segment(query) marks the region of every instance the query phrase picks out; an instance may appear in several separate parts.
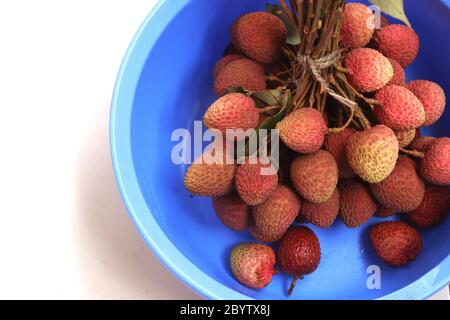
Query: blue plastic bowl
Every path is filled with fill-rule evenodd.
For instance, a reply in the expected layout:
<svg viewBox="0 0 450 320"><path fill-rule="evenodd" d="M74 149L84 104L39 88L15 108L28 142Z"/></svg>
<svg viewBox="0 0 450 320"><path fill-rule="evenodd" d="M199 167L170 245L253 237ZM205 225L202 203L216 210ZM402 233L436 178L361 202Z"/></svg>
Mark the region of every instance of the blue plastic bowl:
<svg viewBox="0 0 450 320"><path fill-rule="evenodd" d="M171 140L172 131L177 128L192 128L193 119L201 119L204 111L214 99L211 70L229 42L228 29L234 19L242 13L263 9L265 1L217 0L162 0L149 15L135 37L125 57L119 74L112 104L110 133L113 162L118 184L131 217L147 243L168 267L186 283L204 297L212 299L286 299L285 292L291 278L279 274L268 287L262 290L251 290L238 283L231 274L228 264L228 256L231 248L238 243L251 240L250 234L232 232L221 225L213 212L210 199L190 196L183 186L183 176L187 167L173 165L171 161L171 150L174 144ZM314 229L320 239L322 247L322 262L317 271L298 284L293 299L425 299L450 282L450 219L435 229L422 232L424 240L424 250L415 262L402 269L389 268L375 257L367 241L367 233L370 225L379 221L373 219L361 228L351 231L338 222L331 230ZM442 1L406 1L408 17L421 37L421 52L416 62L408 70L409 79L421 78L437 80L450 94L450 44L446 38L450 33L450 10ZM381 290L367 290L367 268L371 265L380 265L382 274ZM442 120L426 133L438 136L449 135L450 115L448 110Z"/></svg>

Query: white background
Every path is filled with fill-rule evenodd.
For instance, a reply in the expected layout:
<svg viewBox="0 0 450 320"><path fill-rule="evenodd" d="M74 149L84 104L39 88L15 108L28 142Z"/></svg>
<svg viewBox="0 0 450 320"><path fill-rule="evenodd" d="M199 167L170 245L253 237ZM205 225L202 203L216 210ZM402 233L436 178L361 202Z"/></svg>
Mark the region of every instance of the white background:
<svg viewBox="0 0 450 320"><path fill-rule="evenodd" d="M110 161L108 139L108 122L110 97L121 59L134 33L156 1L148 0L80 0L76 1L48 0L0 1L0 139L1 144L0 165L0 298L151 299L197 299L196 295L162 266L140 238L129 219L120 199L114 180Z"/></svg>

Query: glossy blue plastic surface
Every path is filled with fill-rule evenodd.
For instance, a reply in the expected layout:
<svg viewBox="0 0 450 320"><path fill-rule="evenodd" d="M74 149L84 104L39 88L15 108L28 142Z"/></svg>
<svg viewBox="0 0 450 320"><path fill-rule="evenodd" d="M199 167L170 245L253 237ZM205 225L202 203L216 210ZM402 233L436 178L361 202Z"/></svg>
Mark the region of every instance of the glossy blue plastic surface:
<svg viewBox="0 0 450 320"><path fill-rule="evenodd" d="M171 150L174 144L171 140L172 131L177 128L192 128L193 119L199 120L208 106L214 99L211 69L229 42L228 28L238 15L263 8L265 1L220 0L171 0L160 2L147 18L129 48L118 77L111 112L111 149L117 180L125 203L131 216L145 240L166 265L186 283L206 298L217 299L286 299L285 292L291 279L284 275L276 276L270 286L262 290L251 290L239 284L231 274L228 264L228 256L231 248L240 242L253 240L246 232L235 233L222 226L213 212L210 199L190 196L183 186L183 176L187 167L174 165L171 161ZM379 221L375 218L357 230L348 230L340 222L327 231L314 228L322 244L322 263L316 272L298 283L293 299L424 299L450 282L450 219L436 229L423 232L424 250L417 260L405 268L397 269L386 266L375 257L367 242L367 232L370 225ZM450 45L448 36L450 32L450 10L442 1L427 1L406 1L408 17L421 37L422 48L418 59L407 71L409 79L419 78L432 79L440 83L450 96ZM369 265L380 265L382 273L381 290L368 290L366 284L368 276L366 270ZM449 135L450 110L435 126L425 132L438 136Z"/></svg>

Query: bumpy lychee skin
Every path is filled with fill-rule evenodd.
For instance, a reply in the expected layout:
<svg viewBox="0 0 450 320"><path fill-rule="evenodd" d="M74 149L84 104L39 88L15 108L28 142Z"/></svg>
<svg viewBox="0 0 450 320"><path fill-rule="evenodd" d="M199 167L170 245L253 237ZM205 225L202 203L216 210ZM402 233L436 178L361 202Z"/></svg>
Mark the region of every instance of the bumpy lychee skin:
<svg viewBox="0 0 450 320"><path fill-rule="evenodd" d="M416 165L414 161L406 157L400 157L398 160L394 170L388 178L379 183L370 185L370 188L374 196L383 206L396 211L408 212L416 209L422 202L425 192L425 185L423 181L419 176L416 170Z"/></svg>
<svg viewBox="0 0 450 320"><path fill-rule="evenodd" d="M396 61L392 59L389 59L390 62L393 68L394 73L393 77L389 83L389 84L403 86L406 84L406 77L405 72L402 66Z"/></svg>
<svg viewBox="0 0 450 320"><path fill-rule="evenodd" d="M236 47L240 48L247 56L261 63L267 64L276 61L280 56L282 46L286 40L287 36L287 31L282 21L274 15L264 12L253 12L240 17L237 19L232 28L232 41Z"/></svg>
<svg viewBox="0 0 450 320"><path fill-rule="evenodd" d="M226 94L227 90L233 87L242 87L245 89L252 91L264 91L266 88L264 69L261 65L249 59L240 59L228 63L216 77L214 86L216 94L219 96Z"/></svg>
<svg viewBox="0 0 450 320"><path fill-rule="evenodd" d="M324 145L324 149L331 153L335 159L338 165L339 171L339 178L349 179L354 177L355 173L349 164L347 159L346 150L347 143L350 137L355 133L354 129L346 128L345 130L339 133L334 133L328 134L325 140Z"/></svg>
<svg viewBox="0 0 450 320"><path fill-rule="evenodd" d="M446 185L450 184L450 138L440 138L433 142L425 153L425 156L422 160L420 166L420 172L422 177L427 181L433 184L438 185Z"/></svg>
<svg viewBox="0 0 450 320"><path fill-rule="evenodd" d="M351 48L358 48L365 47L370 41L374 32L374 27L375 17L371 10L365 5L357 3L350 3L345 5L344 14L344 18L341 29L341 44Z"/></svg>
<svg viewBox="0 0 450 320"><path fill-rule="evenodd" d="M409 129L411 130L396 131L395 133L398 139L400 148L405 148L409 146L412 143L416 136L416 129Z"/></svg>
<svg viewBox="0 0 450 320"><path fill-rule="evenodd" d="M395 267L400 267L405 265L416 259L422 249L422 239L419 233L412 227L402 222L383 222L373 226L370 232L370 240L373 248L378 257L386 263Z"/></svg>
<svg viewBox="0 0 450 320"><path fill-rule="evenodd" d="M230 256L230 261L231 271L240 283L250 288L257 289L263 288L270 284L273 276L276 272L274 267L275 263L275 253L272 248L266 245L251 243L246 243L234 247Z"/></svg>
<svg viewBox="0 0 450 320"><path fill-rule="evenodd" d="M235 181L236 189L244 202L250 205L258 205L266 201L271 194L277 188L278 182L278 176L275 171L271 174L265 174L264 170L269 170L270 165L260 164L262 163L252 164L247 161L241 165L240 165L237 171Z"/></svg>
<svg viewBox="0 0 450 320"><path fill-rule="evenodd" d="M255 104L254 100L240 93L231 93L220 98L209 107L204 116L204 123L207 128L220 130L225 137L227 129L242 129L244 130L256 128L259 123L259 112Z"/></svg>
<svg viewBox="0 0 450 320"><path fill-rule="evenodd" d="M316 204L311 202L305 201L302 203L301 214L308 222L313 224L318 227L323 228L328 228L332 226L336 219L339 213L339 193L337 189L336 189L332 196L325 202L321 204Z"/></svg>
<svg viewBox="0 0 450 320"><path fill-rule="evenodd" d="M376 217L383 218L387 218L395 215L398 212L395 210L390 209L380 206L379 207L376 213L375 214Z"/></svg>
<svg viewBox="0 0 450 320"><path fill-rule="evenodd" d="M344 64L347 71L348 82L357 90L364 93L369 92L374 92L386 86L392 79L394 75L393 67L387 58L377 51L369 48L359 48L351 51L345 56Z"/></svg>
<svg viewBox="0 0 450 320"><path fill-rule="evenodd" d="M420 42L418 36L414 30L404 25L395 24L384 27L375 34L374 40L377 49L385 56L399 62L402 67L406 67L414 61L419 51Z"/></svg>
<svg viewBox="0 0 450 320"><path fill-rule="evenodd" d="M211 152L213 159L208 159L207 154L205 153L197 158L189 168L184 178L184 185L188 191L195 195L206 196L221 196L229 193L232 189L237 167L234 163L229 160L225 152L222 153L216 157L215 152Z"/></svg>
<svg viewBox="0 0 450 320"><path fill-rule="evenodd" d="M321 249L319 240L313 231L306 227L299 227L288 230L281 240L277 252L277 260L282 270L286 273L294 276L294 280L287 294L291 295L293 291L297 279L314 272L319 266L321 258Z"/></svg>
<svg viewBox="0 0 450 320"><path fill-rule="evenodd" d="M362 183L356 180L342 180L339 185L340 201L340 216L345 225L351 228L357 228L369 220L374 214L378 208L376 201L372 196L368 187Z"/></svg>
<svg viewBox="0 0 450 320"><path fill-rule="evenodd" d="M411 151L412 150L415 150L421 152L426 152L428 149L432 144L432 143L436 141L436 139L435 137L427 136L424 136L420 137L416 137L415 139L410 146Z"/></svg>
<svg viewBox="0 0 450 320"><path fill-rule="evenodd" d="M378 125L374 127L361 132L357 132L350 137L346 149L347 158L351 167L356 173L360 177L365 181L371 183L377 183L382 181L390 175L394 168L398 158L399 146L397 138L394 132L389 128L383 125Z"/></svg>
<svg viewBox="0 0 450 320"><path fill-rule="evenodd" d="M415 129L421 127L425 121L425 110L419 99L409 90L403 86L389 85L377 92L375 98L382 104L375 107L374 112L379 121L384 124L395 130L406 130Z"/></svg>
<svg viewBox="0 0 450 320"><path fill-rule="evenodd" d="M446 104L446 98L445 93L441 86L436 83L431 81L421 80L416 80L408 83L407 87L410 91L414 93L421 102L425 110L425 121L422 126L429 126L437 122L440 118L444 112Z"/></svg>
<svg viewBox="0 0 450 320"><path fill-rule="evenodd" d="M290 114L277 124L277 128L281 139L289 148L297 152L305 154L311 154L317 152L323 144L328 128L322 115L320 112L312 108L302 108L295 111Z"/></svg>
<svg viewBox="0 0 450 320"><path fill-rule="evenodd" d="M231 54L224 57L217 62L213 70L213 75L214 79L216 79L218 75L224 68L227 65L231 62L242 59L245 57L239 54Z"/></svg>
<svg viewBox="0 0 450 320"><path fill-rule="evenodd" d="M285 186L279 186L276 191L274 191L266 201L259 205L253 207L253 216L254 226L251 231L257 240L265 242L272 242L280 239L295 220L298 215L301 205L300 201L294 192Z"/></svg>
<svg viewBox="0 0 450 320"><path fill-rule="evenodd" d="M291 180L296 190L308 201L315 203L324 203L331 197L336 188L338 179L338 168L333 156L328 151L321 150L314 154L301 156L292 162L290 172Z"/></svg>
<svg viewBox="0 0 450 320"><path fill-rule="evenodd" d="M412 223L419 227L424 228L429 228L437 225L441 223L448 215L450 211L450 191L447 187L441 186L435 186L430 184L426 186L425 195L423 200L419 207L415 210L411 212L407 213L407 215Z"/></svg>
<svg viewBox="0 0 450 320"><path fill-rule="evenodd" d="M241 200L239 196L235 194L227 195L213 198L213 206L215 210L216 214L221 222L227 227L233 230L237 231L241 231L246 229L250 227L251 223L251 211L249 206Z"/></svg>

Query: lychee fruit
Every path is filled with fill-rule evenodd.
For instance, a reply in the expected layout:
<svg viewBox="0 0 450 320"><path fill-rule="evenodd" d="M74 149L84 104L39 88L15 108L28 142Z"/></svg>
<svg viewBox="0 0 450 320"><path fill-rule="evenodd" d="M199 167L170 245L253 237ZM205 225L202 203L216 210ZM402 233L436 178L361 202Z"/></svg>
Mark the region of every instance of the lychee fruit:
<svg viewBox="0 0 450 320"><path fill-rule="evenodd" d="M438 185L446 185L450 184L450 138L439 138L431 144L426 152L424 157L421 162L420 167L420 173L423 178L427 181L433 184Z"/></svg>
<svg viewBox="0 0 450 320"><path fill-rule="evenodd" d="M394 132L389 128L383 125L378 125L374 127L361 132L357 132L350 137L346 149L347 158L351 167L356 173L360 177L365 181L371 183L377 183L382 181L390 175L394 168L398 158L399 146L397 138Z"/></svg>
<svg viewBox="0 0 450 320"><path fill-rule="evenodd" d="M259 205L253 207L253 215L254 227L250 230L256 239L265 242L272 242L280 239L295 220L298 215L301 205L301 203L295 193L285 186L279 186L276 191L273 192L266 201Z"/></svg>
<svg viewBox="0 0 450 320"><path fill-rule="evenodd" d="M415 94L417 98L421 101L425 111L425 121L421 126L429 126L437 122L440 118L444 112L446 104L446 98L445 93L441 86L436 83L431 81L421 80L410 81L406 87Z"/></svg>
<svg viewBox="0 0 450 320"><path fill-rule="evenodd" d="M296 283L298 279L302 279L306 275L313 273L319 266L321 258L321 249L319 240L313 231L306 227L299 227L288 230L281 240L277 252L277 260L282 270L288 274L294 276L294 278L288 291L288 296L292 295Z"/></svg>
<svg viewBox="0 0 450 320"><path fill-rule="evenodd" d="M354 129L346 128L345 130L339 133L331 133L326 136L325 141L323 146L325 150L331 153L335 159L338 165L339 171L339 178L349 179L354 177L355 173L349 164L347 159L346 150L347 143L350 137L355 133Z"/></svg>
<svg viewBox="0 0 450 320"><path fill-rule="evenodd" d="M359 48L351 51L347 54L344 61L344 65L347 71L348 82L357 90L364 93L369 92L374 92L386 86L392 79L394 75L394 71L392 66L388 59L379 52L369 48Z"/></svg>
<svg viewBox="0 0 450 320"><path fill-rule="evenodd" d="M339 193L337 188L330 198L325 202L321 204L317 204L307 201L302 202L301 214L307 222L311 223L316 226L322 228L328 228L332 226L336 219L339 213Z"/></svg>
<svg viewBox="0 0 450 320"><path fill-rule="evenodd" d="M390 209L380 206L379 204L379 207L376 213L375 214L376 217L383 218L387 218L395 215L398 212L395 210Z"/></svg>
<svg viewBox="0 0 450 320"><path fill-rule="evenodd" d="M416 137L415 139L410 146L410 149L421 152L426 152L428 149L432 144L432 143L436 141L436 139L435 137L427 136L424 136L420 137Z"/></svg>
<svg viewBox="0 0 450 320"><path fill-rule="evenodd" d="M230 160L225 151L218 151L214 149L211 151L203 154L196 159L189 168L184 177L184 184L186 189L194 195L205 196L221 196L230 193L233 187L233 182L236 174L237 166ZM216 157L216 151L219 152ZM207 156L212 154L212 157Z"/></svg>
<svg viewBox="0 0 450 320"><path fill-rule="evenodd" d="M225 137L227 128L235 130L240 129L247 130L256 128L259 123L259 112L255 104L254 100L240 93L230 93L220 98L209 107L204 116L204 123L207 128L212 129L218 129Z"/></svg>
<svg viewBox="0 0 450 320"><path fill-rule="evenodd" d="M365 47L370 41L374 32L375 17L372 11L366 5L358 3L350 3L345 5L343 22L341 28L341 45L353 48L358 48Z"/></svg>
<svg viewBox="0 0 450 320"><path fill-rule="evenodd" d="M390 59L389 60L393 68L393 71L394 73L393 77L389 83L391 85L393 85L404 86L406 82L406 77L405 72L403 68L396 60Z"/></svg>
<svg viewBox="0 0 450 320"><path fill-rule="evenodd" d="M339 185L340 201L340 216L345 225L351 228L357 228L369 220L374 214L377 211L378 207L376 202L372 196L368 187L362 183L356 180L342 180Z"/></svg>
<svg viewBox="0 0 450 320"><path fill-rule="evenodd" d="M383 222L373 226L369 233L371 244L377 256L387 264L396 267L401 267L416 259L422 249L422 238L416 229L402 222Z"/></svg>
<svg viewBox="0 0 450 320"><path fill-rule="evenodd" d="M273 276L276 272L274 267L275 265L275 253L272 248L266 245L253 243L247 243L238 245L231 250L230 261L231 271L240 283L250 288L257 289L263 288L270 284Z"/></svg>
<svg viewBox="0 0 450 320"><path fill-rule="evenodd" d="M245 57L240 54L229 54L231 55L227 55L218 61L214 67L213 71L213 75L214 79L216 79L218 75L223 69L223 68L231 62L242 59Z"/></svg>
<svg viewBox="0 0 450 320"><path fill-rule="evenodd" d="M401 148L405 148L409 146L413 141L416 137L416 129L412 129L408 130L396 131L395 133L399 142L399 147Z"/></svg>
<svg viewBox="0 0 450 320"><path fill-rule="evenodd" d="M417 209L406 214L412 223L419 227L423 228L427 228L435 226L441 223L446 218L449 213L450 209L450 191L447 187L428 184L425 191L425 195L421 204Z"/></svg>
<svg viewBox="0 0 450 320"><path fill-rule="evenodd" d="M316 153L311 155L304 155L297 158L292 162L290 172L291 180L295 188L305 200L315 203L324 203L331 197L336 188L338 179L338 168L336 162L333 157L328 151L321 150Z"/></svg>
<svg viewBox="0 0 450 320"><path fill-rule="evenodd" d="M234 194L229 194L231 195L227 195L213 198L213 206L215 210L217 216L222 223L229 228L236 231L241 231L246 229L250 227L251 223L251 208L247 204L242 201L238 195Z"/></svg>
<svg viewBox="0 0 450 320"><path fill-rule="evenodd" d="M287 38L287 30L282 21L274 15L264 12L253 12L239 17L232 26L232 40L233 44L249 57L261 63L266 64L274 62L280 57L282 47Z"/></svg>
<svg viewBox="0 0 450 320"><path fill-rule="evenodd" d="M416 165L414 161L406 157L400 157L397 162L395 168L389 177L379 183L370 185L370 188L375 198L385 207L397 211L408 212L416 209L421 203L423 199L425 191L425 185L423 181L419 176L416 169Z"/></svg>
<svg viewBox="0 0 450 320"><path fill-rule="evenodd" d="M218 96L222 96L226 94L227 90L233 87L241 87L250 91L262 91L266 90L266 85L264 72L264 68L257 63L249 59L241 59L230 62L225 66L222 69L215 79L215 91Z"/></svg>
<svg viewBox="0 0 450 320"><path fill-rule="evenodd" d="M263 164L259 162L255 164L250 163L248 159L244 164L240 165L237 171L235 182L236 188L242 200L249 205L259 205L268 199L272 192L274 192L278 185L278 176L275 171L270 174L263 171L270 171L271 164Z"/></svg>
<svg viewBox="0 0 450 320"><path fill-rule="evenodd" d="M374 41L377 49L385 56L399 62L402 67L406 67L414 61L419 51L420 42L418 36L414 30L405 25L393 24L384 27L375 34Z"/></svg>
<svg viewBox="0 0 450 320"><path fill-rule="evenodd" d="M290 114L277 124L277 128L281 139L288 147L297 152L305 154L311 154L317 152L323 144L328 128L321 113L315 109L311 108L300 108Z"/></svg>
<svg viewBox="0 0 450 320"><path fill-rule="evenodd" d="M402 86L393 85L389 85L376 93L375 98L379 101L381 105L375 107L374 112L379 121L384 124L395 130L406 130L415 129L421 127L425 120L425 110L419 99L408 89Z"/></svg>

